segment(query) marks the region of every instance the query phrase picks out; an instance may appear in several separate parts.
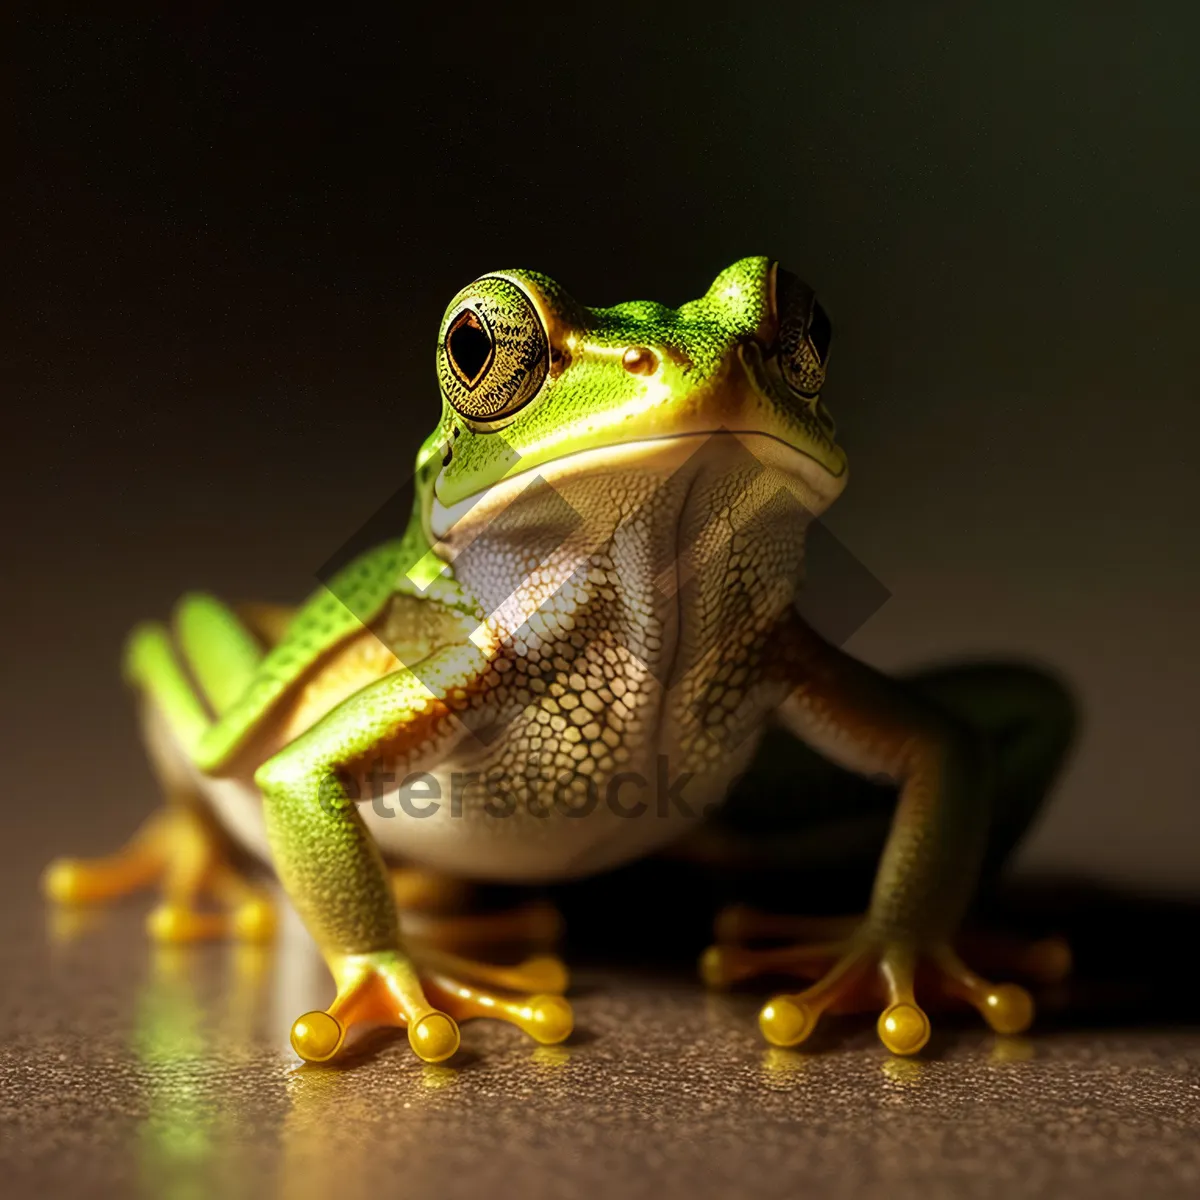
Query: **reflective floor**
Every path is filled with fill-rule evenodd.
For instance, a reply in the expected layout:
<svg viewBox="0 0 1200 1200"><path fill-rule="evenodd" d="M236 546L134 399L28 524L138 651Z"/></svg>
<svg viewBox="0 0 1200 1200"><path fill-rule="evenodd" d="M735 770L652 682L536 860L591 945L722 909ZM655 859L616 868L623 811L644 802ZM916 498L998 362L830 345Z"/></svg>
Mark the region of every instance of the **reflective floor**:
<svg viewBox="0 0 1200 1200"><path fill-rule="evenodd" d="M464 1050L447 1066L421 1066L401 1036L341 1069L302 1067L285 1044L291 1018L329 999L331 989L303 931L289 922L277 948L153 949L142 934L143 904L82 918L50 913L32 898L39 862L21 853L2 878L4 1030L0 1072L4 1195L192 1197L236 1195L595 1196L929 1196L1193 1196L1200 1193L1200 1030L1194 1027L1128 1029L1055 1027L1029 1039L998 1039L966 1023L950 1027L921 1062L889 1059L866 1023L849 1021L846 1034L809 1053L768 1050L757 1037L753 996L707 997L685 978L593 969L580 974L575 994L579 1031L565 1047L537 1048L513 1028L476 1021L464 1027Z"/></svg>

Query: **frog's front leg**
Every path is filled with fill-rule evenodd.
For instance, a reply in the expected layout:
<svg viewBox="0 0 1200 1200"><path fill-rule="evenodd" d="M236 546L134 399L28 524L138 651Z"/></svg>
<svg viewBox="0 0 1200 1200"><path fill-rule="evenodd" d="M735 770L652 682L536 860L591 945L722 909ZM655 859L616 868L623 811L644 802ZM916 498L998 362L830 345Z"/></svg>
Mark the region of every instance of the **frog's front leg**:
<svg viewBox="0 0 1200 1200"><path fill-rule="evenodd" d="M401 759L436 753L456 736L453 712L486 688L487 658L470 643L441 651L422 662L420 679L406 669L390 674L346 700L312 728L260 767L254 777L263 794L267 829L278 874L332 972L338 992L327 1010L304 1014L292 1025L292 1047L306 1061L325 1062L339 1053L351 1028L363 1022L406 1026L411 1047L425 1061L441 1061L453 1054L459 1045L458 1019L487 1016L508 1020L547 1044L563 1040L573 1027L570 1006L551 990L566 984L561 972L488 969L444 953L422 958L419 966L402 947L391 881L379 851L351 799L346 780L382 757ZM493 985L517 994L505 995L488 989Z"/></svg>
<svg viewBox="0 0 1200 1200"><path fill-rule="evenodd" d="M810 1036L822 1012L878 1005L884 1010L877 1025L882 1042L895 1053L916 1053L929 1038L930 1024L916 992L973 1003L997 1032L1017 1033L1031 1022L1034 1004L1025 989L1011 984L995 986L970 971L951 946L985 858L985 843L1002 823L991 818L997 778L989 740L953 715L956 706L939 704L936 687L927 692L889 680L826 643L796 620L783 631L780 661L792 688L779 714L792 731L838 765L894 783L899 797L866 917L860 921L739 918L725 920L722 940L786 934L810 939L802 944L758 951L726 944L709 949L701 963L707 981L717 985L758 974L797 974L817 981L803 991L775 996L760 1012L760 1025L769 1042L793 1046ZM1060 952L1027 956L1035 968L1063 960Z"/></svg>

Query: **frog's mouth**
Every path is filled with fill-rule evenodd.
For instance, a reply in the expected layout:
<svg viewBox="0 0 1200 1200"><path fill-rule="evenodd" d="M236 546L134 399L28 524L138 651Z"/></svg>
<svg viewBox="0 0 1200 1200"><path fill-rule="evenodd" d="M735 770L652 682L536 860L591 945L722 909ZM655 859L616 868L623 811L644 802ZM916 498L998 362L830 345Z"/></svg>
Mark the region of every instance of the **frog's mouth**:
<svg viewBox="0 0 1200 1200"><path fill-rule="evenodd" d="M794 494L811 512L823 512L842 491L847 480L846 455L834 439L832 425L816 397L802 403L776 380L760 346L753 342L741 345L731 371L688 410L682 411L665 395L663 405L643 405L634 413L618 410L591 417L552 444L530 448L495 483L464 495L443 469L434 480L430 533L439 540L471 513L471 523L507 508L514 498L538 479L551 485L588 475L617 474L627 470L660 469L673 461L680 464L706 446L729 450L776 470L795 483ZM564 443L576 447L563 454Z"/></svg>
<svg viewBox="0 0 1200 1200"><path fill-rule="evenodd" d="M571 480L641 471L672 475L694 460L698 466L713 451L733 461L757 464L756 469L771 469L789 481L793 497L815 517L825 510L844 488L848 473L843 455L836 473L820 458L783 436L760 429L719 427L657 436L583 449L511 474L490 487L449 504L443 503L435 483L429 528L435 540L456 539L498 517L535 482L568 490Z"/></svg>

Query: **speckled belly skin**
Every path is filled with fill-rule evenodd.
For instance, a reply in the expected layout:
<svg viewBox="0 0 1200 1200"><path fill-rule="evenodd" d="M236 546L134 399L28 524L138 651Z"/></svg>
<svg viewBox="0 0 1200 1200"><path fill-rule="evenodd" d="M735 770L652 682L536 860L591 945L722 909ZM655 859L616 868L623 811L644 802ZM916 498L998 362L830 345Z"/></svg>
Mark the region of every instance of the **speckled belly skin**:
<svg viewBox="0 0 1200 1200"><path fill-rule="evenodd" d="M529 484L517 526L460 530L467 552L457 563L482 595L501 597L500 618L517 630L462 719L450 720L419 751L375 758L355 773L363 817L386 856L481 880L532 882L575 877L613 866L670 842L713 811L752 756L764 720L786 693L763 669L768 634L799 583L805 515L787 475L749 458L743 443L729 438L697 450L686 442L660 450L637 473L590 474L579 481ZM254 782L245 771L240 777L197 777L198 784L248 850L269 857ZM513 541L556 545L521 596L504 596L505 566L520 549ZM365 637L396 644L388 625L404 615L390 612ZM315 720L323 706L311 705L305 717ZM774 570L762 576L764 552Z"/></svg>

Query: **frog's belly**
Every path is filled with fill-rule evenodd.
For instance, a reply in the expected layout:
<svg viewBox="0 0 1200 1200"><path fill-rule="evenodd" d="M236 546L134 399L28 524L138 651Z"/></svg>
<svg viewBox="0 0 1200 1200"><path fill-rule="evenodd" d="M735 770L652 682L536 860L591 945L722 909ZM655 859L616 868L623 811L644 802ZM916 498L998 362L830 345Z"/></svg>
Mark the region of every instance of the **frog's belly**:
<svg viewBox="0 0 1200 1200"><path fill-rule="evenodd" d="M735 774L745 766L741 755L706 774L671 773L668 754L625 765L620 772L594 776L581 788L578 778L559 788L552 780L518 794L508 792L492 796L472 771L459 763L434 769L408 784L380 787L360 804L360 811L385 854L474 879L524 883L575 878L602 871L651 852L676 839L706 817L721 802Z"/></svg>
<svg viewBox="0 0 1200 1200"><path fill-rule="evenodd" d="M667 771L665 758L598 781L580 803L564 789L557 795L552 784L519 800L492 800L480 784L463 782L465 773L450 767L431 769L409 784L389 783L365 794L358 811L388 860L406 862L481 881L531 883L585 877L643 856L679 838L718 806L743 763L741 758L718 771L683 779ZM261 795L251 780L196 775L194 781L224 829L247 851L269 864L271 859L265 828Z"/></svg>
<svg viewBox="0 0 1200 1200"><path fill-rule="evenodd" d="M678 838L715 809L754 750L749 741L716 770L673 773L665 748L623 764L620 771L597 776L591 787L557 790L551 782L521 796L519 802L493 799L472 774L472 763L461 758L427 769L416 779L360 783L359 811L387 859L415 864L482 881L530 883L576 878L601 871L642 856ZM262 795L247 776L208 776L196 770L173 740L160 713L150 709L144 727L149 750L166 778L202 797L224 829L242 849L269 865L272 856L265 828Z"/></svg>

